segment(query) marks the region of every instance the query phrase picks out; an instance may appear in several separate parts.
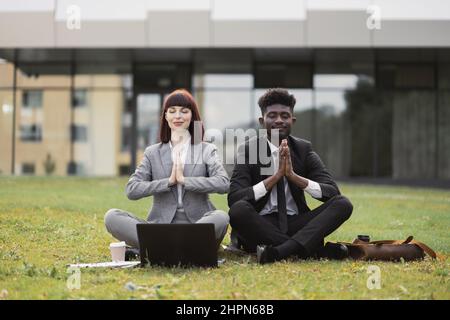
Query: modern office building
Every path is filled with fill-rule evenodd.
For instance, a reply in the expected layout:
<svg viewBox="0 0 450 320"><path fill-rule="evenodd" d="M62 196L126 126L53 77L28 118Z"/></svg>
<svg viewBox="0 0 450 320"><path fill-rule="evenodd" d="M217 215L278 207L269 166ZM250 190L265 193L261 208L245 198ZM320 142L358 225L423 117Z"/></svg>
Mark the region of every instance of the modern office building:
<svg viewBox="0 0 450 320"><path fill-rule="evenodd" d="M435 0L276 0L197 0L193 1L143 0L33 0L1 0L0 8L0 174L75 174L101 176L128 174L140 160L144 147L157 141L160 109L165 95L177 87L191 90L199 103L206 129L257 128L257 118L261 115L256 100L269 87L287 87L297 98L294 134L309 140L335 176L343 178L362 177L446 181L450 180L450 2Z"/></svg>

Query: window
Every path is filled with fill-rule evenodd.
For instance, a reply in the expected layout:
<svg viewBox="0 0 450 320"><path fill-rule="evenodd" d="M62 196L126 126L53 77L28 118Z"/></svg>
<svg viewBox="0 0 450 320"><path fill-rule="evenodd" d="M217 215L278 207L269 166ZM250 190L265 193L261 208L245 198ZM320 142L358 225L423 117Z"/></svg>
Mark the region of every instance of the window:
<svg viewBox="0 0 450 320"><path fill-rule="evenodd" d="M358 80L363 77L354 74L315 74L314 77L314 88L327 89L356 89Z"/></svg>
<svg viewBox="0 0 450 320"><path fill-rule="evenodd" d="M35 174L35 164L33 163L23 163L22 166L22 174L27 174L31 175Z"/></svg>
<svg viewBox="0 0 450 320"><path fill-rule="evenodd" d="M71 141L74 142L86 142L87 140L87 130L86 126L80 125L72 125L71 128Z"/></svg>
<svg viewBox="0 0 450 320"><path fill-rule="evenodd" d="M206 90L204 91L197 91L196 94L197 100L205 106L202 110L202 117L205 126L205 130L217 130L222 131L226 129L245 129L252 128L257 118L252 115L257 111L252 105L252 91L248 90Z"/></svg>
<svg viewBox="0 0 450 320"><path fill-rule="evenodd" d="M314 87L313 99L314 103L314 111L312 116L313 126L312 142L316 151L331 172L335 177L362 176L377 175L372 164L381 142L377 146L374 142L376 118L374 111L378 105L374 91L374 67L370 53L362 51L351 52L346 50L328 50L318 54L315 58L316 63L314 69L313 83Z"/></svg>
<svg viewBox="0 0 450 320"><path fill-rule="evenodd" d="M42 91L40 90L25 90L27 91L23 91L22 100L22 104L24 108L38 108L42 107Z"/></svg>
<svg viewBox="0 0 450 320"><path fill-rule="evenodd" d="M74 91L73 102L73 106L74 108L81 107L86 107L87 105L87 90L85 89L78 89Z"/></svg>
<svg viewBox="0 0 450 320"><path fill-rule="evenodd" d="M161 104L162 97L158 94L140 94L137 99L137 145L138 149L144 151L147 146L154 144L158 141L159 133L159 124L161 109Z"/></svg>
<svg viewBox="0 0 450 320"><path fill-rule="evenodd" d="M126 126L122 125L121 132L122 136L121 141L121 151L124 152L129 151L131 147L131 135L132 137L131 130L131 126Z"/></svg>
<svg viewBox="0 0 450 320"><path fill-rule="evenodd" d="M190 77L191 73L190 69L190 65L182 64L140 64L136 66L136 72L134 76L135 86L137 90L147 91L151 89L161 90L161 89L170 91L170 88L191 88L191 81Z"/></svg>
<svg viewBox="0 0 450 320"><path fill-rule="evenodd" d="M128 165L120 165L119 168L119 175L122 176L126 176L130 175L130 173L131 167Z"/></svg>
<svg viewBox="0 0 450 320"><path fill-rule="evenodd" d="M132 110L131 112L132 107L131 106L132 102L131 97L126 97L124 100L122 113L121 114L121 152L126 152L130 150L131 146L131 142L132 134L131 130L132 124Z"/></svg>
<svg viewBox="0 0 450 320"><path fill-rule="evenodd" d="M253 76L250 74L198 74L194 76L194 83L196 86L194 94L200 109L206 130L212 129L222 131L228 128L240 128L244 129L251 128L254 122L257 118L254 116L255 110L252 101Z"/></svg>
<svg viewBox="0 0 450 320"><path fill-rule="evenodd" d="M435 76L434 69L432 64L382 64L379 68L377 76L377 87L385 89L431 89L435 87Z"/></svg>
<svg viewBox="0 0 450 320"><path fill-rule="evenodd" d="M250 74L218 74L198 74L194 75L193 80L194 88L202 90L203 89L221 89L219 90L228 89L253 89L253 76Z"/></svg>
<svg viewBox="0 0 450 320"><path fill-rule="evenodd" d="M72 161L68 163L67 170L67 174L72 175L81 175L85 174L85 167L83 163L81 163Z"/></svg>
<svg viewBox="0 0 450 320"><path fill-rule="evenodd" d="M312 88L312 70L311 65L305 64L301 64L265 63L256 65L255 70L255 88L269 88L273 87L296 88Z"/></svg>
<svg viewBox="0 0 450 320"><path fill-rule="evenodd" d="M20 137L21 141L25 141L32 142L41 141L42 139L42 130L41 126L36 124L31 124L33 125L21 125L20 128Z"/></svg>

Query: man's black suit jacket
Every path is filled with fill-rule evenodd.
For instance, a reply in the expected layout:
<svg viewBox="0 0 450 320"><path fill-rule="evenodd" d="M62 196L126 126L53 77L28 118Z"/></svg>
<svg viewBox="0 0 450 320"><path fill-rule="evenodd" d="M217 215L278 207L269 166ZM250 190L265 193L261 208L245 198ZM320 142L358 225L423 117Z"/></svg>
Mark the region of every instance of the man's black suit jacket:
<svg viewBox="0 0 450 320"><path fill-rule="evenodd" d="M238 153L238 157L245 160L235 164L231 180L230 189L228 196L228 204L230 208L236 202L240 200L245 200L254 206L257 212L260 212L270 198L271 189L259 200L255 201L253 186L270 176L268 175L261 175L261 168L266 167L270 167L270 163L264 165L258 155L255 164L249 163L249 150L257 150L258 154L260 146L265 143L267 148L267 156L272 160L270 156L270 150L266 137L253 137L239 147ZM293 169L296 174L319 183L322 193L322 198L317 200L324 202L335 196L340 194L338 187L334 181L318 155L313 150L310 142L290 135L287 140L290 151ZM289 182L290 190L299 211L299 213L310 211L305 200L304 191L293 183Z"/></svg>

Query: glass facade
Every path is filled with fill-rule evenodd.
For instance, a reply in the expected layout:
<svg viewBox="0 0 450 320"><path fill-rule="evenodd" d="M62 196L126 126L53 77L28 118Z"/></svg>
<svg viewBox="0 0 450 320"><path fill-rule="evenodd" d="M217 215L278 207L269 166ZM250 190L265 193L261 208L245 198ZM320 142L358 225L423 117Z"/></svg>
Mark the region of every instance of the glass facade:
<svg viewBox="0 0 450 320"><path fill-rule="evenodd" d="M194 76L194 95L199 105L206 130L212 129L222 131L226 129L239 128L246 129L252 127L255 119L253 104L253 97L252 93L253 87L253 77L249 74L204 74Z"/></svg>
<svg viewBox="0 0 450 320"><path fill-rule="evenodd" d="M310 141L335 177L373 177L403 179L450 179L450 53L444 49L318 49L299 54L290 49L262 50L253 55L244 50L231 51L213 58L211 50L183 57L174 53L171 62L164 61L148 63L139 62L134 66L126 61L106 61L100 64L88 63L94 56L81 52L79 65L62 62L39 64L19 61L16 76L16 87L14 91L14 65L4 60L0 62L0 174L17 174L37 174L128 175L133 167L131 152L135 149L138 164L146 147L158 141L160 113L165 95L179 87L191 89L197 100L209 140L226 129L257 129L260 112L257 101L268 87L285 87L296 96L297 102L294 110L296 121L291 131L294 135ZM228 55L237 62L227 62ZM133 136L136 140L136 148L132 147Z"/></svg>
<svg viewBox="0 0 450 320"><path fill-rule="evenodd" d="M143 153L143 152L147 146L157 143L159 140L159 126L160 116L162 104L162 100L160 94L139 94L137 101L137 130L138 140L137 142L138 152Z"/></svg>

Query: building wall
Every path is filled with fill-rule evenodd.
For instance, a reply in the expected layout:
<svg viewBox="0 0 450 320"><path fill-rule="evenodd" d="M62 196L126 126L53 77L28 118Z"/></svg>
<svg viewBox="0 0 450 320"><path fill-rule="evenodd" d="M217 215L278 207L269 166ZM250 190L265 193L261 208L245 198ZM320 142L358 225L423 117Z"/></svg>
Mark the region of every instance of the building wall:
<svg viewBox="0 0 450 320"><path fill-rule="evenodd" d="M12 140L13 115L12 111L13 99L13 95L12 90L0 90L0 153L0 174L7 174L11 172L11 162Z"/></svg>
<svg viewBox="0 0 450 320"><path fill-rule="evenodd" d="M239 47L300 47L304 48L331 47L441 47L450 45L450 39L446 32L450 25L450 6L447 0L342 0L338 1L322 0L293 0L259 1L256 10L254 0L202 0L190 1L134 0L130 3L120 0L95 1L85 0L35 0L31 1L15 0L1 0L0 5L0 47L13 48L45 47L49 48L116 47L126 48L135 47L163 48L196 47L208 48Z"/></svg>
<svg viewBox="0 0 450 320"><path fill-rule="evenodd" d="M43 91L42 109L32 110L31 115L25 111L22 105L22 90L20 90L17 99L17 106L21 106L17 108L16 117L16 149L15 164L16 172L22 173L22 164L27 163L34 163L35 167L35 174L40 175L46 174L44 166L44 162L49 153L55 164L55 175L66 175L66 165L69 160L70 142L70 133L69 129L70 119L70 92L65 90L51 91ZM42 142L25 142L20 139L20 125L26 123L37 123L42 125Z"/></svg>
<svg viewBox="0 0 450 320"><path fill-rule="evenodd" d="M121 127L119 121L122 110L122 94L118 92L93 93L92 98L92 104L96 108L92 108L91 121L89 128L92 133L91 149L92 161L92 171L97 175L117 175L117 167L118 150L116 142L118 140Z"/></svg>

